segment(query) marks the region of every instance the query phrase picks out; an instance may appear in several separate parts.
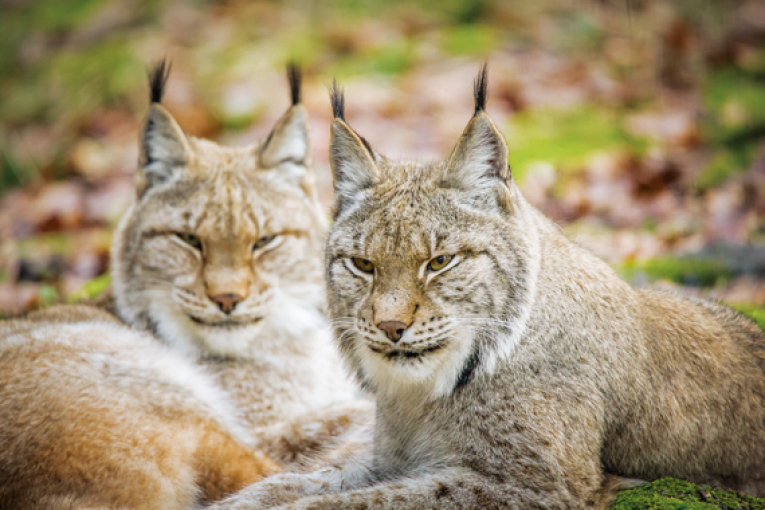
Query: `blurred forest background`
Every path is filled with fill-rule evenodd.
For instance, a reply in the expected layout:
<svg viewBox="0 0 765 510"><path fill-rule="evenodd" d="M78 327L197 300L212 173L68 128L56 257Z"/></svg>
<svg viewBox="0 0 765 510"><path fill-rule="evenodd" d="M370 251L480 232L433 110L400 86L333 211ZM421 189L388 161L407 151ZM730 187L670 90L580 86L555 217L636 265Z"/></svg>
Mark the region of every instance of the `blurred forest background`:
<svg viewBox="0 0 765 510"><path fill-rule="evenodd" d="M44 1L0 0L0 315L11 315L46 303L87 298L107 287L111 231L132 198L138 127L147 108L146 68L165 55L174 63L165 103L187 132L229 144L247 143L265 135L289 104L284 64L292 58L303 65L306 74L304 100L311 115L314 160L322 202L328 204L332 189L327 157L330 111L326 88L333 75L347 88L347 120L380 151L390 156L426 159L446 157L472 114L472 82L481 61L490 62L490 114L507 137L513 174L529 200L562 225L568 234L609 261L629 280L639 285L658 281L733 303L765 323L765 70L765 2L754 0L602 0L598 1L406 0L287 1L69 0Z"/></svg>

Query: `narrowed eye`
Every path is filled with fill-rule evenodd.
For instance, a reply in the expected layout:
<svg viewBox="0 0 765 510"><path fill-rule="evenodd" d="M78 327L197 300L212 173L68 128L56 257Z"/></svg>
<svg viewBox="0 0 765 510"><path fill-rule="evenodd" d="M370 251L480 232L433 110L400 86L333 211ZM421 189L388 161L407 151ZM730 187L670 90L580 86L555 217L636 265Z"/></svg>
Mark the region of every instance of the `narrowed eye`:
<svg viewBox="0 0 765 510"><path fill-rule="evenodd" d="M439 271L445 267L454 259L454 255L441 255L436 257L429 262L427 268L430 271Z"/></svg>
<svg viewBox="0 0 765 510"><path fill-rule="evenodd" d="M196 249L202 251L203 246L201 239L197 236L193 234L187 233L176 233L177 236L186 243Z"/></svg>
<svg viewBox="0 0 765 510"><path fill-rule="evenodd" d="M372 274L374 270L374 264L367 259L357 257L353 257L352 261L355 266L356 267L363 272Z"/></svg>
<svg viewBox="0 0 765 510"><path fill-rule="evenodd" d="M278 236L276 235L269 236L265 236L258 239L253 245L252 251L256 251L264 248L271 244Z"/></svg>

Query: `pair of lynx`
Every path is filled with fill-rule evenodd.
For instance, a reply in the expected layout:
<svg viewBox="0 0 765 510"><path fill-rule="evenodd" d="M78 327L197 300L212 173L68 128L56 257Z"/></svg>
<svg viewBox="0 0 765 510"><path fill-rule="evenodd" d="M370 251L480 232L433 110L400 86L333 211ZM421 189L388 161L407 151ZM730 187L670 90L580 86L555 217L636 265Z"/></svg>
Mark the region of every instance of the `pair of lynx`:
<svg viewBox="0 0 765 510"><path fill-rule="evenodd" d="M616 489L666 474L765 495L765 334L754 323L721 306L651 290L635 290L620 280L606 264L567 240L557 227L524 201L509 172L506 143L485 111L487 85L485 67L475 84L475 113L447 161L427 165L394 162L380 155L344 121L344 96L334 88L330 162L334 176L335 196L325 262L328 308L340 352L360 384L376 395L376 419L372 444L357 445L354 455L311 474L280 473L252 485L214 505L218 509L273 508L350 509L525 508L606 508ZM129 319L168 340L194 338L191 331L161 325L172 309L206 325L217 320L212 304L200 301L172 243L201 247L207 266L215 259L204 238L180 227L205 222L184 211L196 199L225 212L214 232L243 228L249 216L230 213L236 204L262 204L247 194L253 178L233 152L200 141L188 142L164 111L160 118L151 112L148 126L182 141L180 154L172 143L158 143L162 151L147 150L137 204L160 192L180 198L155 209L158 225L133 223L132 246L154 246L151 260L118 242L115 257L122 256L138 297ZM268 185L315 204L297 143L270 151L284 120L258 151L261 168L273 168ZM276 215L262 225L255 214L251 244L267 247L281 239L284 254L311 247L298 244L303 229L277 224ZM180 171L233 182L222 195L197 199L198 188L173 175ZM241 307L233 281L208 293L221 310ZM233 355L224 333L204 341L204 348L221 356ZM152 280L174 281L176 308L167 305ZM216 255L233 265L238 247L232 243ZM196 148L215 155L214 159L196 152L191 164L178 156ZM302 217L300 208L289 208L277 218ZM250 267L267 267L267 250ZM188 248L181 259L201 256ZM131 220L124 221L120 232L130 231ZM231 334L231 343L247 339Z"/></svg>

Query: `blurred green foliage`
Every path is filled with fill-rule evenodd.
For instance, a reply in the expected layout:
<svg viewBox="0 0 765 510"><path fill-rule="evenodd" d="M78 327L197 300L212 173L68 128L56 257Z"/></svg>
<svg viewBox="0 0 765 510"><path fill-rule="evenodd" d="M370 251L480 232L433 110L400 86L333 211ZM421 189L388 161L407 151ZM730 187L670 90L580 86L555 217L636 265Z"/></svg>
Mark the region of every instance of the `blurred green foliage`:
<svg viewBox="0 0 765 510"><path fill-rule="evenodd" d="M726 264L720 261L708 258L678 257L667 256L654 258L641 262L628 262L617 268L621 276L628 281L633 282L640 280L640 276L645 277L651 282L659 280L667 280L682 285L711 287L725 283L732 277L732 273Z"/></svg>
<svg viewBox="0 0 765 510"><path fill-rule="evenodd" d="M589 157L598 152L621 150L641 154L648 144L645 140L631 135L622 128L621 114L613 109L592 105L566 110L528 110L513 117L505 131L509 148L509 156L514 178L522 181L532 165L537 162L547 162L566 170L585 163Z"/></svg>
<svg viewBox="0 0 765 510"><path fill-rule="evenodd" d="M756 304L748 303L727 303L730 307L745 315L753 320L765 331L765 307Z"/></svg>

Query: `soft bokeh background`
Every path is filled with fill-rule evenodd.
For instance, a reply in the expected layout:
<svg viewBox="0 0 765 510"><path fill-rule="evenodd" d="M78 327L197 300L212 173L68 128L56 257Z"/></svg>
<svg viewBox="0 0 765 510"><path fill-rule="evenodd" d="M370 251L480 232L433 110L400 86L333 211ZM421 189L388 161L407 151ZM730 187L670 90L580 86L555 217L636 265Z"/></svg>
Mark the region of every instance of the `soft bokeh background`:
<svg viewBox="0 0 765 510"><path fill-rule="evenodd" d="M426 159L446 156L472 114L472 82L481 61L490 62L490 113L508 139L512 171L527 197L579 241L606 259L636 284L659 281L742 305L765 319L765 253L765 3L756 0L612 1L391 0L299 1L0 0L0 315L17 313L43 304L92 296L107 284L109 234L132 197L132 177L137 157L137 129L147 106L146 68L165 55L174 62L165 103L187 132L229 144L246 143L266 134L289 104L284 68L290 58L302 64L306 74L304 99L311 115L314 159L323 203L332 197L327 152L330 113L326 87L334 75L346 86L348 121L380 151L390 156Z"/></svg>

